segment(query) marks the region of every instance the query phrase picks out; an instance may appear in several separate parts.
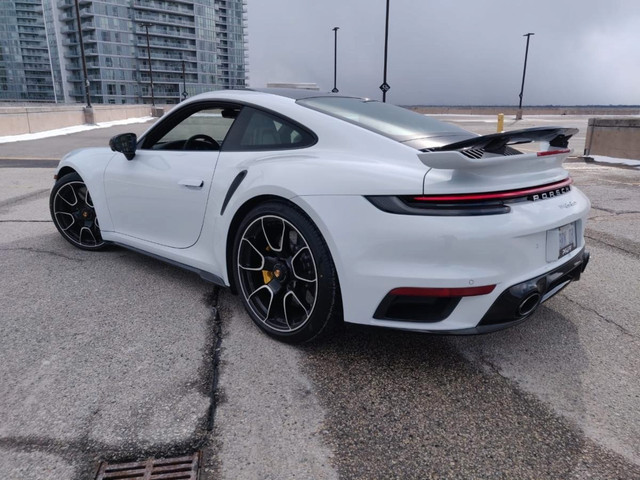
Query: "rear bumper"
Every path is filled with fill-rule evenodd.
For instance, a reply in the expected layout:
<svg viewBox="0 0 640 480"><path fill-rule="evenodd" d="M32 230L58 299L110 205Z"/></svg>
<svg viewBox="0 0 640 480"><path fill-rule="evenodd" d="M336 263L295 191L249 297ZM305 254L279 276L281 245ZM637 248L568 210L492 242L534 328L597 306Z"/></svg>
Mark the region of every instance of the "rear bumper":
<svg viewBox="0 0 640 480"><path fill-rule="evenodd" d="M514 326L528 319L537 309L543 303L558 293L573 281L578 281L585 270L590 259L590 253L583 247L574 258L557 268L547 273L517 284L507 289L498 297L479 323L477 327L466 329L439 333L446 333L462 335L489 333Z"/></svg>
<svg viewBox="0 0 640 480"><path fill-rule="evenodd" d="M436 217L392 214L380 210L361 196L327 196L297 197L300 206L308 213L319 228L331 251L340 280L345 322L415 331L441 333L477 333L503 328L528 316L509 315L501 317L502 323L480 324L501 295L515 286L540 277L546 278L575 261L584 262L584 228L589 209L589 201L576 187L570 193L551 199L514 205L509 214L468 217ZM392 291L404 288L427 289L463 289L495 285L492 293L432 300L429 305L419 305L426 297L383 305ZM550 232L572 222L576 223L577 249L558 259L558 242ZM554 281L546 281L542 296L558 293L546 287ZM537 307L537 300L530 303Z"/></svg>

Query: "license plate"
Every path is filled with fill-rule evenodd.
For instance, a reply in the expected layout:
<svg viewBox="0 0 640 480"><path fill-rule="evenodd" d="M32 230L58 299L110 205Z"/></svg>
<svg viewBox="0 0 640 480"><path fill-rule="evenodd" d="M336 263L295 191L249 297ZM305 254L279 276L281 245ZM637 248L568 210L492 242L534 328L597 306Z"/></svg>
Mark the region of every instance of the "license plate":
<svg viewBox="0 0 640 480"><path fill-rule="evenodd" d="M567 225L563 226L558 229L559 247L559 253L558 258L562 257L574 250L577 246L576 233L576 223L572 223Z"/></svg>

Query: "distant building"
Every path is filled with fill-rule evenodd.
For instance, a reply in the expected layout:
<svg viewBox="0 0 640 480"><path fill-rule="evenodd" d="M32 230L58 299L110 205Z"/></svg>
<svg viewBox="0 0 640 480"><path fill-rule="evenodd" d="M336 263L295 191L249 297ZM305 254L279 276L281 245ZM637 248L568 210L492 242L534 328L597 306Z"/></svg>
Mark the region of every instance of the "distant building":
<svg viewBox="0 0 640 480"><path fill-rule="evenodd" d="M244 87L246 76L246 0L79 0L82 32L92 103L151 103L151 95L146 28L150 47L155 103L176 103L187 96L215 89ZM0 0L0 100L84 102L84 85L74 0Z"/></svg>
<svg viewBox="0 0 640 480"><path fill-rule="evenodd" d="M47 40L48 36L41 1L35 0L0 0L0 99L15 99L54 100L55 93L50 54Z"/></svg>
<svg viewBox="0 0 640 480"><path fill-rule="evenodd" d="M275 82L267 83L267 88L287 88L308 90L319 91L320 89L316 83L291 83Z"/></svg>

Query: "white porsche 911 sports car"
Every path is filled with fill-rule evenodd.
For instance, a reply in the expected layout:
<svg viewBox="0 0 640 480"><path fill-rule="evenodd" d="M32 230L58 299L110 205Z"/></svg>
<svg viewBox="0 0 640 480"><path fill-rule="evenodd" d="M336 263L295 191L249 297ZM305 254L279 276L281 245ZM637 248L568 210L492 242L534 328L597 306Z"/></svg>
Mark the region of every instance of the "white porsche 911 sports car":
<svg viewBox="0 0 640 480"><path fill-rule="evenodd" d="M578 130L554 127L536 128L480 136L400 107L365 99L306 91L218 91L196 96L174 108L138 139L134 133L115 136L108 147L72 151L60 161L50 199L51 217L62 236L76 247L94 251L113 243L194 271L213 283L229 287L239 295L253 321L267 333L288 342L308 341L328 334L342 321L423 332L480 333L511 326L529 317L539 305L580 276L588 262L583 236L590 202L573 184L562 163L569 153L568 140ZM523 153L512 146L532 141L541 145L535 153Z"/></svg>

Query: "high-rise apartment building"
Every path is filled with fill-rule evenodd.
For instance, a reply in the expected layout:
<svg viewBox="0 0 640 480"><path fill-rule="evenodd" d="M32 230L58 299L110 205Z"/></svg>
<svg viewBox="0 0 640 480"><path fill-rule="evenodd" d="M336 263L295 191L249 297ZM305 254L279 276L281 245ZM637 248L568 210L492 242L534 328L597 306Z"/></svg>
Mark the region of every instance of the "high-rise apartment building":
<svg viewBox="0 0 640 480"><path fill-rule="evenodd" d="M48 45L48 33L41 0L0 0L0 99L31 99L35 101L46 100L55 101L54 78L52 72L51 58Z"/></svg>
<svg viewBox="0 0 640 480"><path fill-rule="evenodd" d="M245 42L246 0L78 0L80 20L92 103L152 103L152 82L155 103L176 103L185 97L213 89L244 87L246 75ZM84 102L85 88L80 43L76 18L76 0L0 0L0 100L30 100Z"/></svg>

